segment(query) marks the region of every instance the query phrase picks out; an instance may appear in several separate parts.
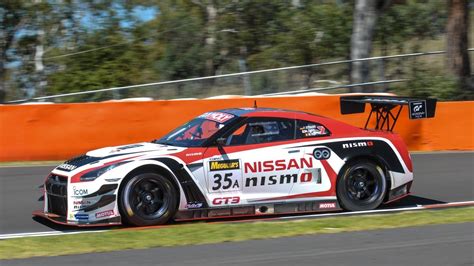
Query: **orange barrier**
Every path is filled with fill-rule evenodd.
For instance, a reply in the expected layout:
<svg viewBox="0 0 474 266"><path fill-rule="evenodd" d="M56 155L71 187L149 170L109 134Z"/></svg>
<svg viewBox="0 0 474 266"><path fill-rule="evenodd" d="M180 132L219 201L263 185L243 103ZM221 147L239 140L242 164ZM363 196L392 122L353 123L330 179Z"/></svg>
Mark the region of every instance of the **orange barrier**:
<svg viewBox="0 0 474 266"><path fill-rule="evenodd" d="M151 140L160 137L175 127L206 111L232 107L251 107L256 99L259 107L267 107L291 109L314 113L334 118L358 126L364 125L367 114L341 115L339 111L339 96L294 96L261 98L244 98L189 100L167 100L144 102L115 102L38 105L0 105L0 161L47 160L61 160L99 147L112 146ZM411 150L425 151L436 150L474 150L474 128L473 124L474 102L442 102L438 103L435 119L409 120L405 108L395 129L403 138Z"/></svg>

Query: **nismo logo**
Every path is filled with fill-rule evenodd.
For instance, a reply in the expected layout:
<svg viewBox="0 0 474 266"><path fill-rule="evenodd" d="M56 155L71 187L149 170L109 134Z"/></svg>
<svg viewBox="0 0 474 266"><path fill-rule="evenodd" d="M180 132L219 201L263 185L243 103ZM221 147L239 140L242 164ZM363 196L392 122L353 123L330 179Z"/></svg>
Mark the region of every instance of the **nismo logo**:
<svg viewBox="0 0 474 266"><path fill-rule="evenodd" d="M343 149L351 148L366 147L371 147L375 144L371 141L358 141L360 142L343 143L342 146Z"/></svg>
<svg viewBox="0 0 474 266"><path fill-rule="evenodd" d="M240 164L238 159L234 159L234 160L213 161L209 162L209 167L210 171L229 170L239 169L240 168Z"/></svg>

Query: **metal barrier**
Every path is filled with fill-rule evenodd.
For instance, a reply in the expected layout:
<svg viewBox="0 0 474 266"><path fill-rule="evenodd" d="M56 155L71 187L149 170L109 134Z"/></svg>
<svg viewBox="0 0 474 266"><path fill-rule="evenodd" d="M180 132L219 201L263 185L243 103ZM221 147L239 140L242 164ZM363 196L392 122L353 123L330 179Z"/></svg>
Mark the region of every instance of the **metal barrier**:
<svg viewBox="0 0 474 266"><path fill-rule="evenodd" d="M424 52L374 57L350 60L343 60L277 68L192 78L126 86L76 92L10 101L8 103L21 103L35 101L71 102L100 101L137 97L149 97L155 99L194 98L203 98L221 95L262 95L266 96L325 91L346 92L339 90L359 86L382 86L380 90L385 90L387 84L403 82L409 80L406 73L410 71L406 61L399 61L402 59L444 54L446 51ZM370 69L379 71L371 71L370 82L352 84L348 84L350 63L358 61L367 61L371 62ZM474 47L467 50L473 52Z"/></svg>

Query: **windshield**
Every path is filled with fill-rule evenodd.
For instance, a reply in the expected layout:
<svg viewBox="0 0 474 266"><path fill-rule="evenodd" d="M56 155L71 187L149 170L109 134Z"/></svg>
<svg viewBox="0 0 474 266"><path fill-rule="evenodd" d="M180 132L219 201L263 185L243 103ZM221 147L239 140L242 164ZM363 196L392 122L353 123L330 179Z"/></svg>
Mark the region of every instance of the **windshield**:
<svg viewBox="0 0 474 266"><path fill-rule="evenodd" d="M216 112L210 112L202 115L177 128L160 139L152 141L155 143L184 147L194 147L201 146L204 142L210 138L218 131L233 120L235 116L231 114Z"/></svg>

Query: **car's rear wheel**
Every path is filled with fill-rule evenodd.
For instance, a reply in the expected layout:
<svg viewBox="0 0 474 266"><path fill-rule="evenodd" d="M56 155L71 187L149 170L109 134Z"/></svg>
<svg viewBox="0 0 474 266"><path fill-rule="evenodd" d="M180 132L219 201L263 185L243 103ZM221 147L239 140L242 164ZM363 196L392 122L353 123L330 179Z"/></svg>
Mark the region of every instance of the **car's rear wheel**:
<svg viewBox="0 0 474 266"><path fill-rule="evenodd" d="M170 180L160 174L152 173L141 173L129 179L121 191L120 196L120 210L125 222L137 226L157 225L166 223L173 217L176 212L178 203L176 190Z"/></svg>
<svg viewBox="0 0 474 266"><path fill-rule="evenodd" d="M371 210L377 208L383 201L387 189L387 182L385 178L384 173L381 167L370 161L366 160L360 160L348 164L343 170L337 181L337 194L339 202L342 208L346 210L355 211Z"/></svg>

